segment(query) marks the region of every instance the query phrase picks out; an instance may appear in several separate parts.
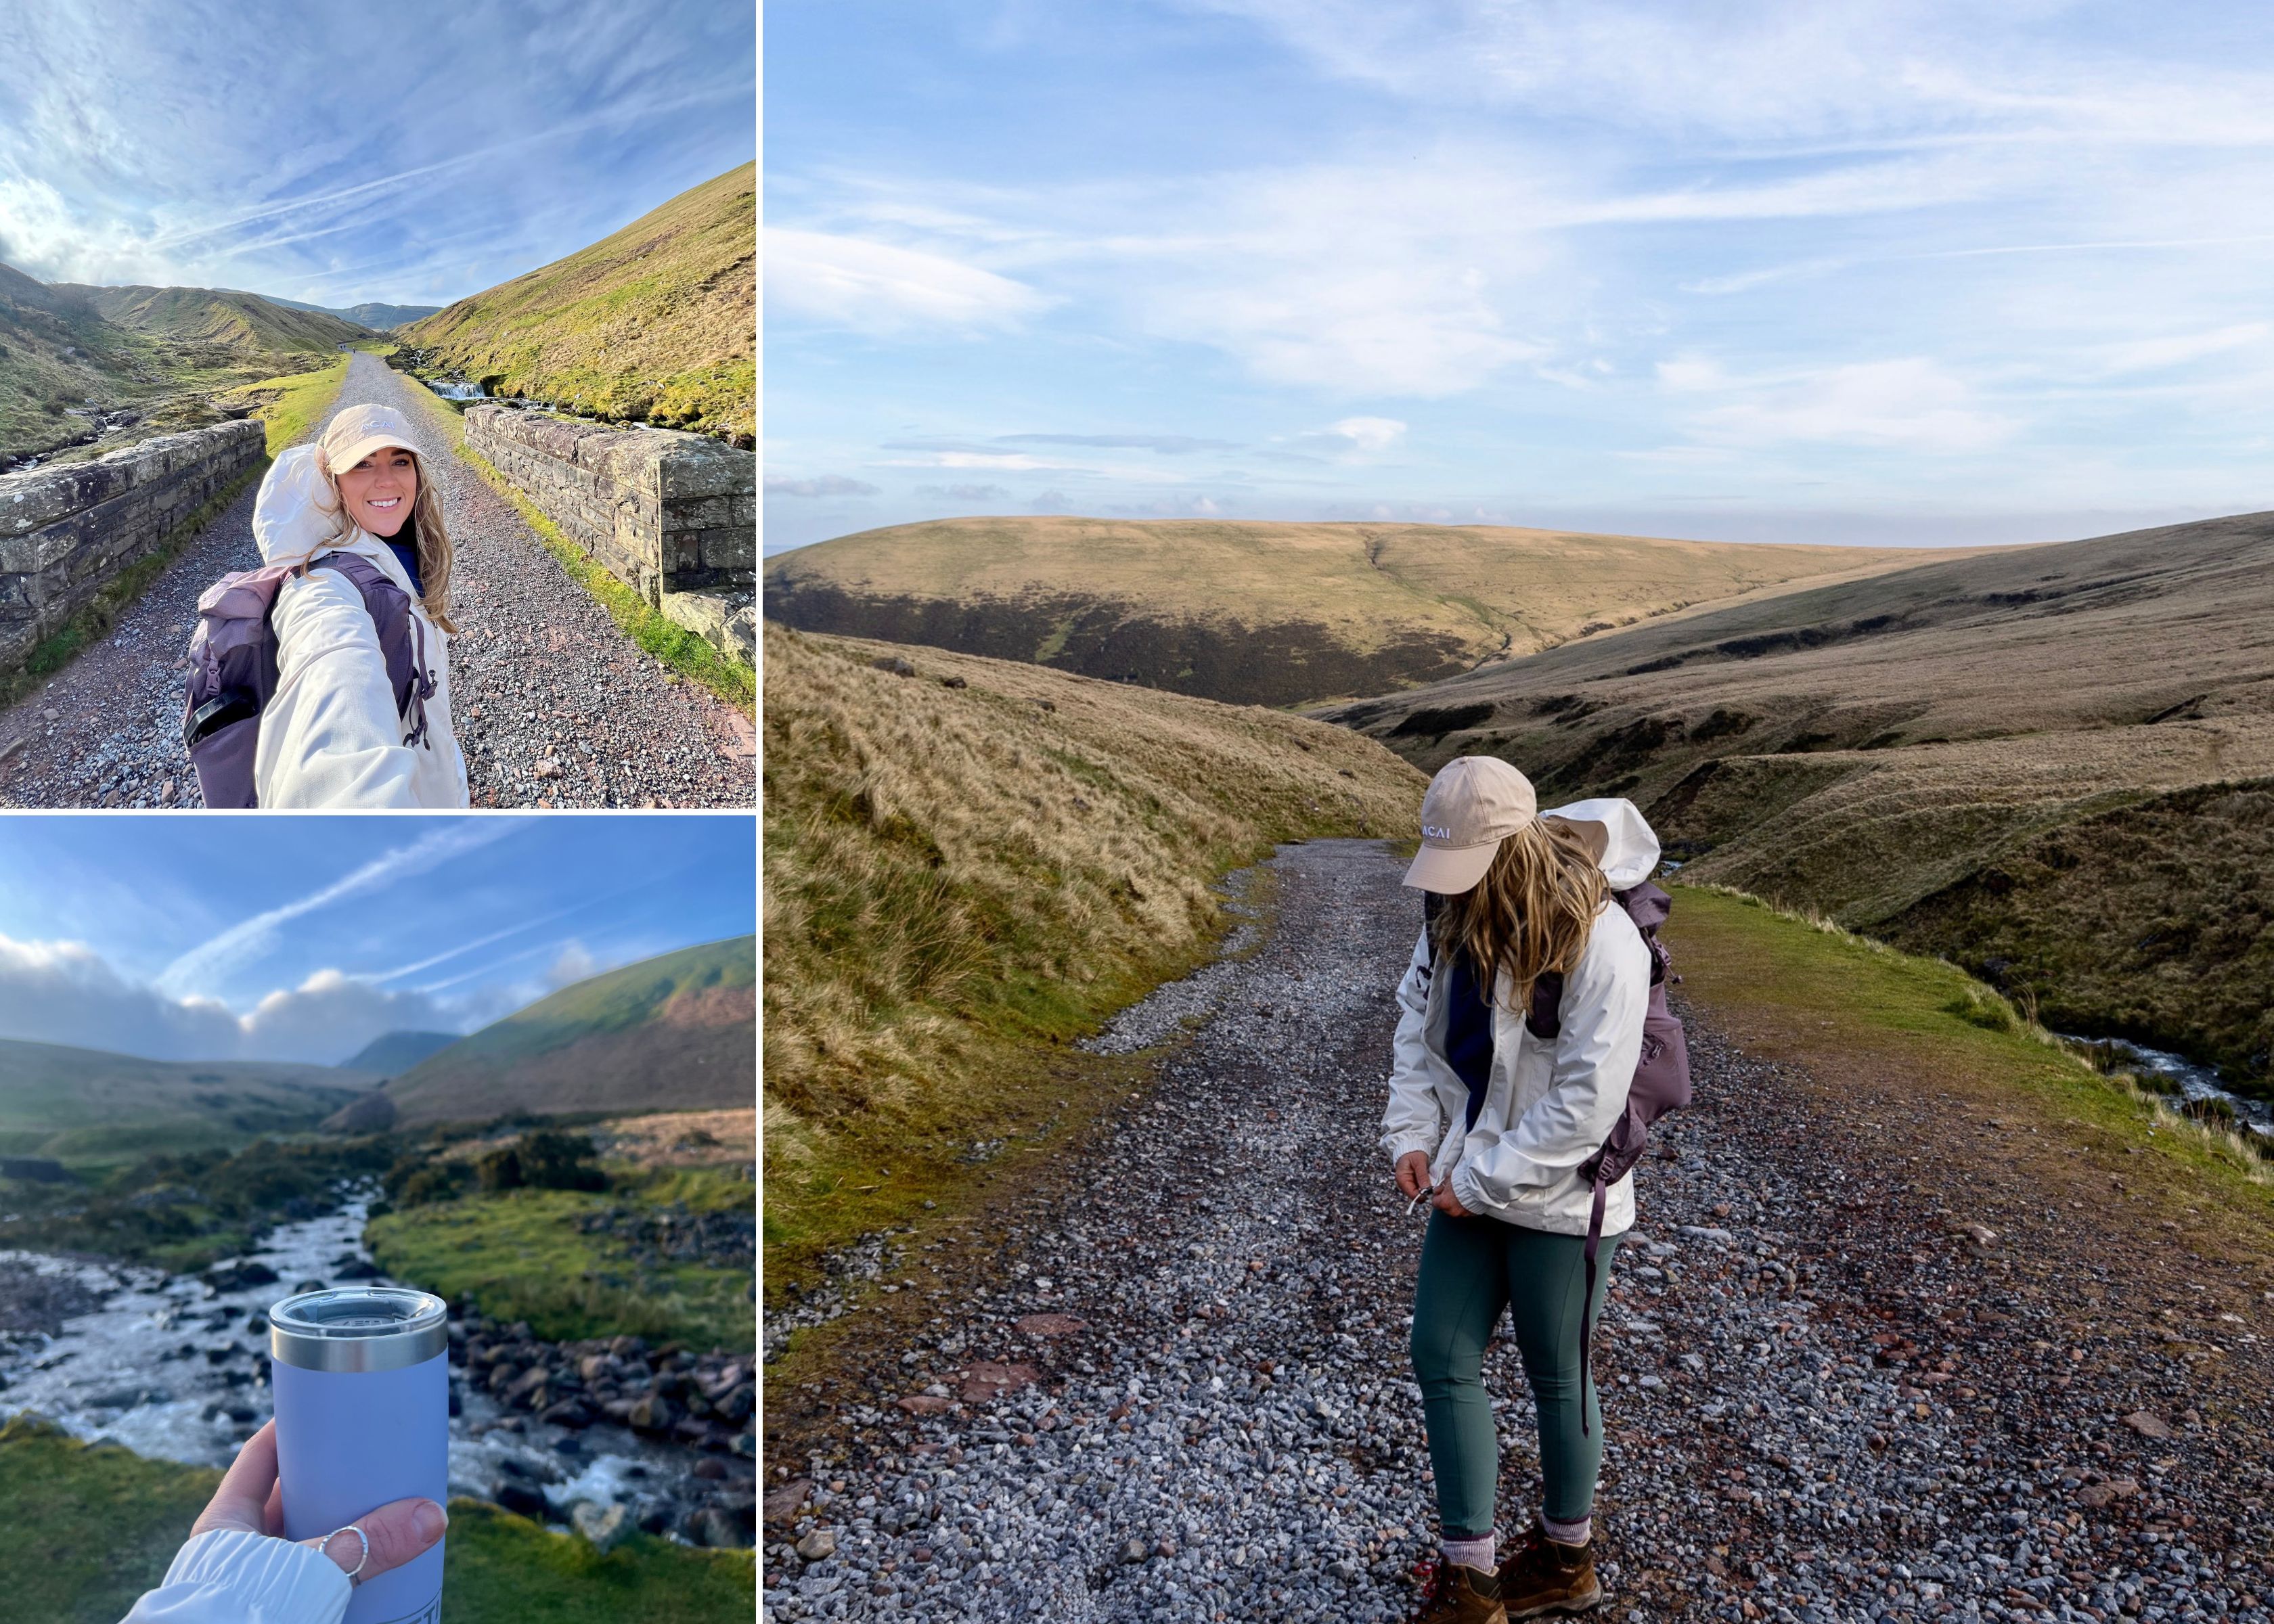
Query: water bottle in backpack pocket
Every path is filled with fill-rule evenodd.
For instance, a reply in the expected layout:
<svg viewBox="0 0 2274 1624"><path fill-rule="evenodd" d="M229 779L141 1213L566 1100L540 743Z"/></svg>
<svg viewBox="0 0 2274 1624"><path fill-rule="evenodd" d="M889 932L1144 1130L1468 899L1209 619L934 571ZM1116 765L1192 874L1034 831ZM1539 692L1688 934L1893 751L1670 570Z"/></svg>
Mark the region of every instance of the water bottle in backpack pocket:
<svg viewBox="0 0 2274 1624"><path fill-rule="evenodd" d="M199 600L200 622L189 646L190 672L182 733L208 808L248 808L256 806L254 768L261 717L278 685L278 649L271 618L282 584L313 568L335 570L358 589L376 632L399 715L405 724L404 745L421 744L426 738L425 700L434 693L434 678L425 665L423 632L407 594L371 560L351 553L332 552L309 563L280 564L226 575L209 586Z"/></svg>

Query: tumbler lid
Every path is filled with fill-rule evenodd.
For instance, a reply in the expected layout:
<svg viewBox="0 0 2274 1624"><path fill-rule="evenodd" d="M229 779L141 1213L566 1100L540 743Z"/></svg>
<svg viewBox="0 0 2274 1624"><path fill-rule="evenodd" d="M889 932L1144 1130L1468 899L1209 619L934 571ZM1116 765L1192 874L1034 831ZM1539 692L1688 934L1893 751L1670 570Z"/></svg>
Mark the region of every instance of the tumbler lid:
<svg viewBox="0 0 2274 1624"><path fill-rule="evenodd" d="M445 1352L448 1347L447 1304L439 1296L409 1288L375 1286L343 1288L298 1294L278 1302L268 1312L272 1358L301 1369L347 1372L375 1372L416 1365Z"/></svg>

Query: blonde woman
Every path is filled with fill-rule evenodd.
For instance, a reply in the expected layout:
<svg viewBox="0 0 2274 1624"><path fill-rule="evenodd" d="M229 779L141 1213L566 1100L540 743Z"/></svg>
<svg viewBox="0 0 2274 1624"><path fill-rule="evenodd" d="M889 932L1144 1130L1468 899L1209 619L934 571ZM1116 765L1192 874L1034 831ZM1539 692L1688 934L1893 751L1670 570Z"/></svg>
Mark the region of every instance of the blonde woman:
<svg viewBox="0 0 2274 1624"><path fill-rule="evenodd" d="M1382 1139L1403 1196L1431 1206L1416 1286L1410 1349L1423 1401L1444 1551L1438 1585L1422 1617L1432 1624L1482 1624L1598 1605L1591 1518L1603 1431L1580 1355L1584 1326L1593 1322L1618 1239L1634 1222L1631 1176L1608 1187L1593 1301L1586 1291L1584 1252L1593 1200L1587 1164L1623 1115L1642 1046L1651 979L1651 951L1610 891L1639 883L1657 865L1658 842L1630 802L1599 800L1539 815L1532 786L1514 767L1492 757L1459 757L1436 774L1423 801L1424 841L1404 883L1431 893L1428 920L1398 991L1401 1011ZM1543 1492L1540 1521L1495 1568L1495 1494L1501 1457L1482 1370L1483 1350L1506 1310L1538 1410ZM1542 1039L1526 1026L1536 981L1552 973L1562 977L1556 1036Z"/></svg>
<svg viewBox="0 0 2274 1624"><path fill-rule="evenodd" d="M359 560L408 598L409 624L393 641L410 653L404 670L391 673L368 594L340 568L305 568L278 588L271 621L276 639L277 684L262 711L252 771L257 805L265 808L467 808L467 771L450 723L448 603L453 554L439 498L401 413L388 407L361 404L338 412L315 443L286 450L270 469L258 495L252 525L265 564L311 564L332 553Z"/></svg>

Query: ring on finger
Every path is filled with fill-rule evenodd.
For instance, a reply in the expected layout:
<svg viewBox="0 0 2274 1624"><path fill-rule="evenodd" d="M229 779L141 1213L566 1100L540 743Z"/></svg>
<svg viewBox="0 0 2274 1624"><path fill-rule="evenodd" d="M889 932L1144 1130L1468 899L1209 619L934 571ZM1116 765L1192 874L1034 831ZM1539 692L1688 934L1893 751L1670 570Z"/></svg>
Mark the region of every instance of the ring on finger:
<svg viewBox="0 0 2274 1624"><path fill-rule="evenodd" d="M370 1550L367 1534L358 1526L350 1524L334 1530L318 1540L315 1548L319 1554L327 1554L329 1543L342 1534L350 1532L357 1534L361 1549L358 1561L354 1568L345 1570L345 1575L351 1583L355 1582L368 1560Z"/></svg>

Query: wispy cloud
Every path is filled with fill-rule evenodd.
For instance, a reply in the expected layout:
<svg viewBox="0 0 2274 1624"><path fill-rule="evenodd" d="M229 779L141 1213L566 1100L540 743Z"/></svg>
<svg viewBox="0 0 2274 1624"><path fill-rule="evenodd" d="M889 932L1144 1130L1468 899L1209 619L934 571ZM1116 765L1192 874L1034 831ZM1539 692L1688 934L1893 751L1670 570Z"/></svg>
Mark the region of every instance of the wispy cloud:
<svg viewBox="0 0 2274 1624"><path fill-rule="evenodd" d="M283 924L338 903L375 893L523 831L519 820L482 819L463 821L421 835L408 844L388 849L298 898L265 910L234 925L173 959L155 980L159 990L178 997L202 991L233 968L267 951ZM374 822L373 830L387 826Z"/></svg>

